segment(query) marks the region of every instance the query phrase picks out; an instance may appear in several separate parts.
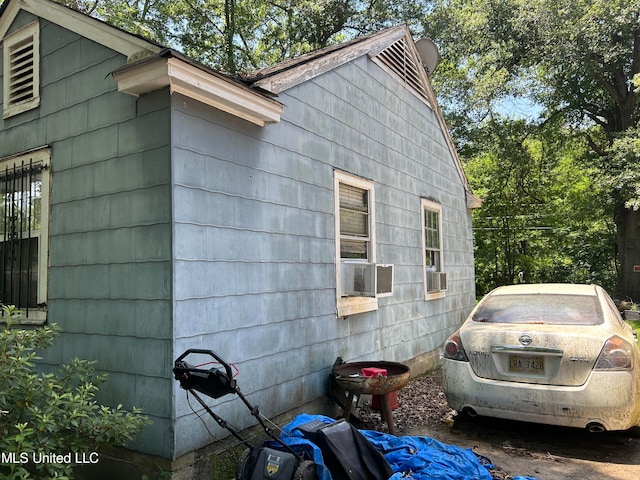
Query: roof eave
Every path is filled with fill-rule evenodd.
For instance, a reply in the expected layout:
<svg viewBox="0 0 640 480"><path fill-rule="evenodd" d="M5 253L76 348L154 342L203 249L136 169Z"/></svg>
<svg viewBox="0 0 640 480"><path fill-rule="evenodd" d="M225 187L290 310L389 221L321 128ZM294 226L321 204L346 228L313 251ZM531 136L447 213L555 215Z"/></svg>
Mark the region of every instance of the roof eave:
<svg viewBox="0 0 640 480"><path fill-rule="evenodd" d="M111 73L118 84L118 90L131 95L138 96L149 92L168 87L171 93L178 93L248 121L259 126L279 122L283 109L282 104L243 85L221 76L212 74L194 65L171 56L159 55L150 59L123 67Z"/></svg>
<svg viewBox="0 0 640 480"><path fill-rule="evenodd" d="M482 207L483 199L477 196L469 189L470 190L465 190L466 198L466 204L468 209L474 209Z"/></svg>
<svg viewBox="0 0 640 480"><path fill-rule="evenodd" d="M276 66L262 70L253 81L252 86L258 87L274 94L279 93L309 80L369 53L380 49L407 34L409 29L404 25L400 25L375 34L367 36L359 41L349 42L343 47L332 46L288 62L284 62Z"/></svg>
<svg viewBox="0 0 640 480"><path fill-rule="evenodd" d="M10 0L3 4L0 13L0 39L5 35L20 10L24 10L34 15L50 21L100 44L107 46L131 59L154 54L162 50L162 46L143 38L116 28L92 17L55 2L35 0Z"/></svg>

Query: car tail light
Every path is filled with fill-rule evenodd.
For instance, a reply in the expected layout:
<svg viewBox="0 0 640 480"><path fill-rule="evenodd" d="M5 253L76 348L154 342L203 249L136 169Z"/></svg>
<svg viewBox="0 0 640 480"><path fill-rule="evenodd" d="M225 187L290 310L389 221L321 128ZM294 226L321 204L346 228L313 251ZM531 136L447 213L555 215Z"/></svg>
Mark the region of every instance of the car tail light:
<svg viewBox="0 0 640 480"><path fill-rule="evenodd" d="M628 342L617 336L613 336L605 344L599 356L594 369L605 370L630 370L632 367L632 347Z"/></svg>
<svg viewBox="0 0 640 480"><path fill-rule="evenodd" d="M457 331L446 340L444 347L444 358L461 361L468 361L468 359L465 352L460 338L459 331Z"/></svg>

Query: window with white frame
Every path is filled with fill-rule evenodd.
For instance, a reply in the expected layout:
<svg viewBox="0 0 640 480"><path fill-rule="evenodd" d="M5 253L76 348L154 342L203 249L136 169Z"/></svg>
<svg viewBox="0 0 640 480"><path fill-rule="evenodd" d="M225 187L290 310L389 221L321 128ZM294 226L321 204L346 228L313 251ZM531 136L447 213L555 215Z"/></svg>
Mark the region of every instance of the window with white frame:
<svg viewBox="0 0 640 480"><path fill-rule="evenodd" d="M442 234L442 208L441 204L425 199L421 199L422 220L423 255L424 271L425 299L439 298L443 296L447 286L446 274L443 267Z"/></svg>
<svg viewBox="0 0 640 480"><path fill-rule="evenodd" d="M370 189L352 185L345 182L339 182L339 186L340 248L340 258L343 260L355 260L368 261L370 257L371 234L370 221Z"/></svg>
<svg viewBox="0 0 640 480"><path fill-rule="evenodd" d="M335 194L336 267L338 317L374 310L378 308L375 280L375 240L374 185L371 181L341 172L336 171L334 180Z"/></svg>
<svg viewBox="0 0 640 480"><path fill-rule="evenodd" d="M50 150L45 148L30 153L0 160L0 303L17 307L20 311L20 323L37 323L46 320L48 251L49 177Z"/></svg>
<svg viewBox="0 0 640 480"><path fill-rule="evenodd" d="M39 92L40 83L39 66L39 22L34 22L2 39L3 45L3 119L37 107L40 101Z"/></svg>

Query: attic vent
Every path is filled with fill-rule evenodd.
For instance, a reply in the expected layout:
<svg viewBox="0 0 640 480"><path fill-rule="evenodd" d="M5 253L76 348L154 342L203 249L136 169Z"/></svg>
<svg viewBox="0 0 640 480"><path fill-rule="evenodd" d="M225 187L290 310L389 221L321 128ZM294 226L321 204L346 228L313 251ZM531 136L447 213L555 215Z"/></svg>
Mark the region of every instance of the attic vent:
<svg viewBox="0 0 640 480"><path fill-rule="evenodd" d="M10 58L9 103L14 104L34 98L34 70L33 72L34 63L33 38L31 37L10 48Z"/></svg>
<svg viewBox="0 0 640 480"><path fill-rule="evenodd" d="M3 54L5 75L3 84L5 103L3 117L8 117L37 106L39 102L39 28L36 22L4 38L4 50Z"/></svg>
<svg viewBox="0 0 640 480"><path fill-rule="evenodd" d="M398 40L379 53L376 57L378 59L396 75L422 99L431 105L431 99L429 91L426 85L426 74L422 65L419 59L407 43L406 37L403 37Z"/></svg>

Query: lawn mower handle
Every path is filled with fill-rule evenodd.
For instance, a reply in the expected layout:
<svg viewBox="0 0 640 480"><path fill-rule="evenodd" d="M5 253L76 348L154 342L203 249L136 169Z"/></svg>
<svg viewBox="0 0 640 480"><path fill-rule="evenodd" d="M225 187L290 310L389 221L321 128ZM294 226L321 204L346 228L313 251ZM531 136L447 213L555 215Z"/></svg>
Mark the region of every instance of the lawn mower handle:
<svg viewBox="0 0 640 480"><path fill-rule="evenodd" d="M231 366L213 351L204 349L188 349L175 360L173 371L175 379L179 381L182 388L190 392L207 412L211 415L220 426L226 429L242 442L250 446L230 424L213 412L210 408L196 392L202 393L215 399L231 393L236 394L243 402L260 424L271 439L280 444L282 448L302 460L302 454L296 452L286 443L266 424L258 406L253 406L240 391L233 376ZM224 368L225 374L219 368L204 369L194 366L183 360L190 354L199 354L208 355L215 359Z"/></svg>
<svg viewBox="0 0 640 480"><path fill-rule="evenodd" d="M176 359L174 363L176 364L191 354L203 354L211 356L213 358L224 367L226 373L230 380L233 376L232 369L229 363L224 360L214 352L212 350L200 349L188 349L181 355Z"/></svg>
<svg viewBox="0 0 640 480"><path fill-rule="evenodd" d="M175 360L173 371L175 378L185 390L196 390L204 394L213 398L217 398L232 393L238 393L236 383L233 377L231 366L211 350L195 349L190 349L186 351ZM191 364L184 360L189 354L200 354L207 355L213 358L224 368L224 372L220 369L216 367L210 368L200 368Z"/></svg>

